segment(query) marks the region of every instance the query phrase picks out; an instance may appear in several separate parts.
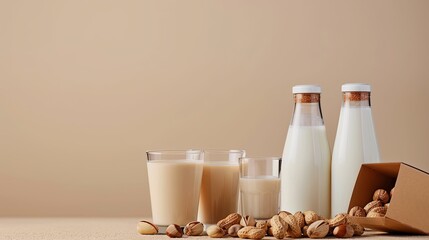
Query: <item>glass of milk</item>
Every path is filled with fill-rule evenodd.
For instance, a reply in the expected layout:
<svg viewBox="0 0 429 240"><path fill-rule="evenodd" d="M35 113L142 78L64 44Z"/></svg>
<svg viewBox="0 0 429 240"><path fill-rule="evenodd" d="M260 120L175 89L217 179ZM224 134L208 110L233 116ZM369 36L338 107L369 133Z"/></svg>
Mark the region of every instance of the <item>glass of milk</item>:
<svg viewBox="0 0 429 240"><path fill-rule="evenodd" d="M243 216L247 215L252 216L256 219L268 219L279 212L280 184L281 184L280 173L281 159L274 157L260 157L258 158L240 158L240 178L239 182L240 186L241 209Z"/></svg>
<svg viewBox="0 0 429 240"><path fill-rule="evenodd" d="M237 212L238 198L239 163L238 162L239 158L245 156L245 150L204 150L204 159L203 172L200 197L198 220L206 224L215 224L220 220L224 218L231 213Z"/></svg>
<svg viewBox="0 0 429 240"><path fill-rule="evenodd" d="M185 227L186 223L197 220L198 210L198 206L201 184L203 169L203 151L199 150L170 150L166 151L147 151L147 158L148 174L153 222L158 225L164 227L174 223Z"/></svg>

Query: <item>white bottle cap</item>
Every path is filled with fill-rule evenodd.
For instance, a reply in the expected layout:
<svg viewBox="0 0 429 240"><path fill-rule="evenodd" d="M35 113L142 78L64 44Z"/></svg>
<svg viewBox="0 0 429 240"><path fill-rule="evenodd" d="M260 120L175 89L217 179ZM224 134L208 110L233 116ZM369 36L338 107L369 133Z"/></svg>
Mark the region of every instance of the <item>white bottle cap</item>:
<svg viewBox="0 0 429 240"><path fill-rule="evenodd" d="M371 92L371 86L369 84L357 83L346 83L348 84L343 84L341 90L342 88L342 92Z"/></svg>
<svg viewBox="0 0 429 240"><path fill-rule="evenodd" d="M321 87L317 85L297 85L292 88L292 90L293 94L306 93L321 93Z"/></svg>

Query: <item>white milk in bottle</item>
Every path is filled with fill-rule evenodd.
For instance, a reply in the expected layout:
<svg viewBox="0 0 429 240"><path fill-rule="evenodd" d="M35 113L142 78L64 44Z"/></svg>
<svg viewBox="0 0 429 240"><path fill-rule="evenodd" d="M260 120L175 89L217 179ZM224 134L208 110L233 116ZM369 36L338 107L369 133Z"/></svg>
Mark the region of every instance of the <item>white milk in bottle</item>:
<svg viewBox="0 0 429 240"><path fill-rule="evenodd" d="M321 111L320 100L321 87L312 85L300 85L293 87L293 91L295 103L294 113L289 128L283 152L281 174L281 210L285 210L291 212L313 210L325 217L330 217L330 185L331 155Z"/></svg>
<svg viewBox="0 0 429 240"><path fill-rule="evenodd" d="M379 153L372 117L370 99L370 85L364 84L344 84L342 87L343 99L333 152L332 163L332 216L339 213L347 212L354 185L362 163L371 163L380 161Z"/></svg>

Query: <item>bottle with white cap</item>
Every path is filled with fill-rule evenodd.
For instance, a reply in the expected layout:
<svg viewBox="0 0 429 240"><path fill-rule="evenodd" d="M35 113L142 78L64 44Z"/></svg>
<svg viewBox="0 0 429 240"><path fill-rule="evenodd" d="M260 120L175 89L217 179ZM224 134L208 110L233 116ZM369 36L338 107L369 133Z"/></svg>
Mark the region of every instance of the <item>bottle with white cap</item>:
<svg viewBox="0 0 429 240"><path fill-rule="evenodd" d="M289 127L282 158L281 179L281 209L293 213L298 211L313 210L323 216L328 218L330 215L330 185L331 155L321 110L320 99L321 87L313 85L299 85L293 87L293 93L295 104L292 120Z"/></svg>
<svg viewBox="0 0 429 240"><path fill-rule="evenodd" d="M333 150L332 163L332 216L339 213L347 212L354 185L362 163L372 163L380 161L379 151L373 124L370 99L371 87L367 84L342 84L343 99L336 136Z"/></svg>

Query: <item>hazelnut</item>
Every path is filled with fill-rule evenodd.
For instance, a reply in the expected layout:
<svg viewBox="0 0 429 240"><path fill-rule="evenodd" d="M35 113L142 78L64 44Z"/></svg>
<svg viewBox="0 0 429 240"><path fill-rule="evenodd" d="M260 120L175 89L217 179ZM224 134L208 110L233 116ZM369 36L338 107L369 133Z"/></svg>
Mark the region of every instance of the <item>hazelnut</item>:
<svg viewBox="0 0 429 240"><path fill-rule="evenodd" d="M333 233L335 237L342 238L350 238L354 235L354 231L352 226L348 224L343 224L334 228Z"/></svg>

